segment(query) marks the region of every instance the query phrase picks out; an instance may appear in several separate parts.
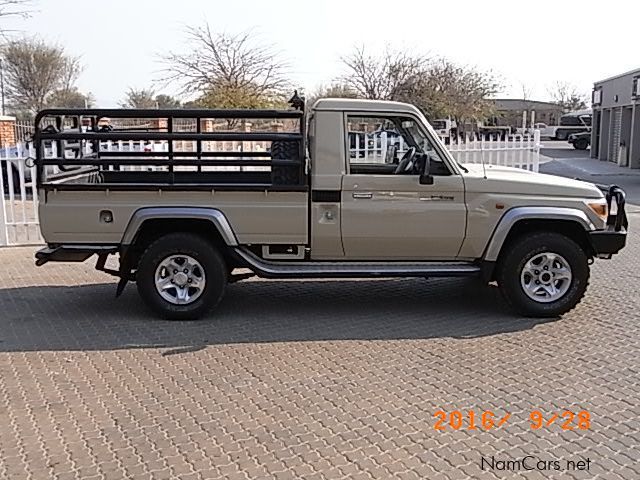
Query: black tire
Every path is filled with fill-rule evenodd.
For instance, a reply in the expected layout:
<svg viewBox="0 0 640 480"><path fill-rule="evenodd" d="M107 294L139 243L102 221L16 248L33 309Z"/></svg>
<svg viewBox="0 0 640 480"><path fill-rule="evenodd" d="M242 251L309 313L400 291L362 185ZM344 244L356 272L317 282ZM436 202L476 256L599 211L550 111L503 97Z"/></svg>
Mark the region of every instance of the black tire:
<svg viewBox="0 0 640 480"><path fill-rule="evenodd" d="M556 317L569 311L575 307L583 297L587 287L590 273L587 256L581 247L570 238L560 234L549 232L542 232L516 238L506 246L507 250L499 260L496 278L504 298L509 306L522 315L532 317ZM568 290L558 299L549 303L543 303L532 299L525 292L521 284L521 273L526 263L535 256L545 252L559 254L568 262L572 276Z"/></svg>
<svg viewBox="0 0 640 480"><path fill-rule="evenodd" d="M227 267L223 258L216 248L204 238L198 235L190 233L172 233L164 236L155 241L145 250L140 259L136 274L137 289L140 295L145 302L152 310L163 318L171 320L194 320L200 318L218 305L222 298L227 284ZM198 261L202 265L206 280L205 285L199 297L191 303L178 305L170 303L159 294L155 284L155 274L159 264L170 255L187 255Z"/></svg>
<svg viewBox="0 0 640 480"><path fill-rule="evenodd" d="M587 149L589 145L589 141L587 139L581 138L576 140L573 144L574 148L578 150L585 150Z"/></svg>
<svg viewBox="0 0 640 480"><path fill-rule="evenodd" d="M299 177L300 167L296 165L288 166L272 166L272 183L275 185L295 185L299 183ZM297 142L285 141L273 141L271 145L271 159L274 160L282 159L287 160L294 160L299 159L299 146Z"/></svg>
<svg viewBox="0 0 640 480"><path fill-rule="evenodd" d="M561 141L563 141L567 139L568 137L567 132L561 131L556 131L556 134L555 139Z"/></svg>

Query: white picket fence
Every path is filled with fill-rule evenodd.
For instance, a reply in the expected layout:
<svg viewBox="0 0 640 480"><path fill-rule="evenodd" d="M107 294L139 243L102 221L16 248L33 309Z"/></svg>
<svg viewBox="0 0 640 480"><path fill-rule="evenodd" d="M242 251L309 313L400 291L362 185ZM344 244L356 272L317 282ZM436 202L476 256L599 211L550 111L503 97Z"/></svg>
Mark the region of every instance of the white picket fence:
<svg viewBox="0 0 640 480"><path fill-rule="evenodd" d="M509 135L502 139L497 137L491 140L478 140L476 136L468 137L465 142L459 138L446 147L459 163L483 163L487 165L495 165L519 168L535 172L539 172L540 146L540 131L536 130L531 134L521 134Z"/></svg>
<svg viewBox="0 0 640 480"><path fill-rule="evenodd" d="M34 180L36 174L35 169L27 159L35 157L33 146L27 148L23 143L16 146L0 150L0 240L0 246L42 244L39 228L37 201L37 193ZM506 139L489 141L473 139L466 141L458 140L447 147L454 157L461 163L480 163L509 166L538 172L540 144L539 130L532 135L524 135L510 136ZM356 140L350 149L351 161L376 161L383 164L389 143L395 145L398 150L398 154L402 154L406 149L401 137L389 138L385 135L380 135L373 142ZM251 144L256 142L217 142L209 148L226 151L265 151L267 144ZM131 151L149 149L149 145L142 142L101 142L101 150ZM159 143L151 146L152 151L166 151L166 145ZM184 144L175 150L191 151L191 144ZM249 169L268 169L268 167L245 167ZM240 167L216 167L214 168L237 169ZM45 154L55 155L55 148ZM130 169L148 169L145 167L137 166Z"/></svg>
<svg viewBox="0 0 640 480"><path fill-rule="evenodd" d="M464 141L459 137L446 147L452 155L460 163L484 163L488 165L499 165L520 168L536 172L539 166L540 134L538 129L532 135L526 134L509 135L504 138L494 137L488 140L484 138L479 140L475 135L468 135ZM396 147L398 157L406 151L407 147L402 137L386 132L376 132L365 134L358 132L350 132L349 143L350 163L386 163L390 147Z"/></svg>

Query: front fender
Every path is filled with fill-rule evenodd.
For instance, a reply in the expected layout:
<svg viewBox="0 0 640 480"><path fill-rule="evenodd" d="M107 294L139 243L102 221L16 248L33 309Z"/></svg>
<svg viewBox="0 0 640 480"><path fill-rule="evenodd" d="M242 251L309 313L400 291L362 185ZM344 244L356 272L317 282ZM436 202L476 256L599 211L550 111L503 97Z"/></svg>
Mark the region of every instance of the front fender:
<svg viewBox="0 0 640 480"><path fill-rule="evenodd" d="M497 260L503 245L509 233L515 224L522 220L559 220L572 221L578 223L587 231L593 231L597 229L584 211L575 208L565 207L551 207L540 206L536 207L516 207L509 210L503 215L498 223L486 248L483 256L483 260L489 262L494 262Z"/></svg>

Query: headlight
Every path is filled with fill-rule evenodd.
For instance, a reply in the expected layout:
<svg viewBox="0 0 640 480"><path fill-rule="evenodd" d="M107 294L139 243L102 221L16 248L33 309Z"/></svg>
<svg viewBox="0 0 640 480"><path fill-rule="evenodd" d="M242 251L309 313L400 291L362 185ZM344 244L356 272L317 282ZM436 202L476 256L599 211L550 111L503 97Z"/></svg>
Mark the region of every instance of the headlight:
<svg viewBox="0 0 640 480"><path fill-rule="evenodd" d="M602 219L606 220L608 215L608 211L606 202L605 198L600 201L596 202L592 202L586 203L592 211Z"/></svg>

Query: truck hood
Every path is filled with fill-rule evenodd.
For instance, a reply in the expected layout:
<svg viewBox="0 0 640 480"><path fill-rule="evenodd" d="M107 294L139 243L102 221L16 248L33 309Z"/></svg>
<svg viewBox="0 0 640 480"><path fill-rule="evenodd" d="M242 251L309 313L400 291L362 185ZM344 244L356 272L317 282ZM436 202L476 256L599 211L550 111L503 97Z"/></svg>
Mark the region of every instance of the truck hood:
<svg viewBox="0 0 640 480"><path fill-rule="evenodd" d="M466 187L469 191L476 192L522 194L558 196L565 197L602 198L603 194L598 187L591 183L558 176L532 172L524 169L492 165L486 165L486 174L481 164L462 164L469 172L463 172Z"/></svg>

